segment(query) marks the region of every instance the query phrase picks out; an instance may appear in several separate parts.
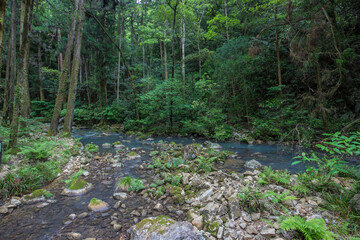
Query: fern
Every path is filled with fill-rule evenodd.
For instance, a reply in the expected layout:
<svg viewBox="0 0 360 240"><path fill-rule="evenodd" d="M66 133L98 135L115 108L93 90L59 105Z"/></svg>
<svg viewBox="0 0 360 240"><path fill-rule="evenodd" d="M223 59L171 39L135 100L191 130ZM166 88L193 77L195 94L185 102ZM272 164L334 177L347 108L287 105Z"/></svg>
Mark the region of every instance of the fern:
<svg viewBox="0 0 360 240"><path fill-rule="evenodd" d="M297 231L302 234L305 239L308 240L331 240L335 238L337 234L331 233L333 232L328 231L324 220L322 219L312 219L307 221L299 216L295 216L293 217L289 217L282 221L281 221L280 225L281 229L286 231L293 230Z"/></svg>

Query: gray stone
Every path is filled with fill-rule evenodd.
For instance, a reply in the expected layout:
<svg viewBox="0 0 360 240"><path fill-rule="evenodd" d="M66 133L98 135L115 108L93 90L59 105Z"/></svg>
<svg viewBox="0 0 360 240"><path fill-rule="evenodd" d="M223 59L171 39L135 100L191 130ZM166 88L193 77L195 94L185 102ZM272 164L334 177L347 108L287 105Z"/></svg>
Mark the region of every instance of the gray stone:
<svg viewBox="0 0 360 240"><path fill-rule="evenodd" d="M221 149L222 147L220 144L211 142L209 141L207 141L204 143L208 146L207 147L215 149Z"/></svg>
<svg viewBox="0 0 360 240"><path fill-rule="evenodd" d="M224 231L224 227L220 226L222 227L219 227L217 234L217 238L220 239L224 238L223 237Z"/></svg>
<svg viewBox="0 0 360 240"><path fill-rule="evenodd" d="M76 218L76 214L70 214L69 217L69 219L74 220Z"/></svg>
<svg viewBox="0 0 360 240"><path fill-rule="evenodd" d="M246 231L247 233L252 234L257 234L258 232L254 226L253 225L249 225L248 227L247 225Z"/></svg>
<svg viewBox="0 0 360 240"><path fill-rule="evenodd" d="M87 185L83 188L77 190L73 190L66 188L63 190L61 194L67 196L77 196L82 195L88 192L93 189L93 185L91 183L87 183Z"/></svg>
<svg viewBox="0 0 360 240"><path fill-rule="evenodd" d="M203 201L212 195L213 191L213 189L211 188L203 192L199 196L194 199L194 201L201 201L199 202Z"/></svg>
<svg viewBox="0 0 360 240"><path fill-rule="evenodd" d="M88 213L86 212L82 212L84 213L79 214L78 218L82 219L88 216Z"/></svg>
<svg viewBox="0 0 360 240"><path fill-rule="evenodd" d="M117 231L121 230L122 226L119 224L115 223L113 226L114 230Z"/></svg>
<svg viewBox="0 0 360 240"><path fill-rule="evenodd" d="M255 221L259 220L261 215L260 213L252 213L251 216L252 220Z"/></svg>
<svg viewBox="0 0 360 240"><path fill-rule="evenodd" d="M69 240L73 240L82 239L82 235L80 233L76 233L72 232L73 233L68 233L67 236Z"/></svg>
<svg viewBox="0 0 360 240"><path fill-rule="evenodd" d="M86 177L90 175L91 174L87 171L83 172L82 175Z"/></svg>
<svg viewBox="0 0 360 240"><path fill-rule="evenodd" d="M16 205L17 206L21 205L22 202L19 200L15 198L12 198L10 202L11 205Z"/></svg>
<svg viewBox="0 0 360 240"><path fill-rule="evenodd" d="M121 192L117 192L119 193L114 193L113 196L114 199L118 200L122 200L127 198L128 197L127 193Z"/></svg>
<svg viewBox="0 0 360 240"><path fill-rule="evenodd" d="M239 202L240 201L236 198L230 198L229 200L229 204L230 214L231 218L236 219L240 217L241 215L241 210Z"/></svg>
<svg viewBox="0 0 360 240"><path fill-rule="evenodd" d="M161 203L157 203L154 207L154 209L159 211L163 209L163 207Z"/></svg>
<svg viewBox="0 0 360 240"><path fill-rule="evenodd" d="M244 166L247 168L253 169L257 169L262 167L262 164L257 161L253 159L244 163L246 164Z"/></svg>
<svg viewBox="0 0 360 240"><path fill-rule="evenodd" d="M192 222L191 223L199 230L201 230L203 227L203 216L199 216L195 218L194 218Z"/></svg>
<svg viewBox="0 0 360 240"><path fill-rule="evenodd" d="M127 231L131 240L185 240L204 240L204 238L197 228L191 224L187 222L177 222L168 217L164 216L158 216L144 219L140 222L133 226Z"/></svg>
<svg viewBox="0 0 360 240"><path fill-rule="evenodd" d="M264 228L260 233L261 235L267 238L271 238L276 236L275 229L273 228Z"/></svg>
<svg viewBox="0 0 360 240"><path fill-rule="evenodd" d="M99 212L106 211L110 208L109 207L108 203L105 202L101 200L97 199L95 201L91 200L88 206L88 208L90 211Z"/></svg>
<svg viewBox="0 0 360 240"><path fill-rule="evenodd" d="M49 205L49 203L45 202L46 203L42 203L38 205L37 204L37 208L43 208Z"/></svg>
<svg viewBox="0 0 360 240"><path fill-rule="evenodd" d="M6 206L2 206L1 208L0 206L0 214L4 214L8 213L8 208Z"/></svg>
<svg viewBox="0 0 360 240"><path fill-rule="evenodd" d="M101 147L106 148L111 148L112 145L109 143L105 143L101 145L103 146Z"/></svg>

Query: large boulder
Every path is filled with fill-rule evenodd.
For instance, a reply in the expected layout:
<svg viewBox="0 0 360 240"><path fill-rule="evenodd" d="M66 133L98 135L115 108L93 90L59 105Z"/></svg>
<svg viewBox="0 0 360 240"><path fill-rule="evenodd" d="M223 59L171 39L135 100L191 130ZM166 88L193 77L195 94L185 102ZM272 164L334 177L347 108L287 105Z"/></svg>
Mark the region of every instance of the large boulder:
<svg viewBox="0 0 360 240"><path fill-rule="evenodd" d="M140 222L133 226L127 231L130 238L130 240L184 240L204 240L204 239L198 229L188 222L177 222L170 218L165 216L160 216L156 217L152 217L144 219Z"/></svg>

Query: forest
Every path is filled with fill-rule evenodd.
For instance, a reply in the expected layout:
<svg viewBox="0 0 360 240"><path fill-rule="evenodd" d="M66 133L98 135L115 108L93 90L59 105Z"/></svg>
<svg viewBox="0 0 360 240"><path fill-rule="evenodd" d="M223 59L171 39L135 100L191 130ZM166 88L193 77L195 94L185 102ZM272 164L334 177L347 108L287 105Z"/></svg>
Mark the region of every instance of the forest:
<svg viewBox="0 0 360 240"><path fill-rule="evenodd" d="M356 0L0 0L0 239L45 239L42 230L52 239L138 239L251 239L359 239L360 193L360 1ZM68 218L71 223L39 229L43 223L33 222L30 229L16 229L14 234L6 230L26 214L30 223L50 207L58 219L47 219L50 223ZM89 203L87 215L82 219L71 201L73 195L82 195L81 201ZM80 220L99 216L108 227L92 228ZM138 229L165 224L174 227L160 232L150 227L151 238ZM31 203L41 199L40 212L32 210ZM56 192L57 184L66 186L63 192ZM101 216L103 211L110 211L111 217Z"/></svg>

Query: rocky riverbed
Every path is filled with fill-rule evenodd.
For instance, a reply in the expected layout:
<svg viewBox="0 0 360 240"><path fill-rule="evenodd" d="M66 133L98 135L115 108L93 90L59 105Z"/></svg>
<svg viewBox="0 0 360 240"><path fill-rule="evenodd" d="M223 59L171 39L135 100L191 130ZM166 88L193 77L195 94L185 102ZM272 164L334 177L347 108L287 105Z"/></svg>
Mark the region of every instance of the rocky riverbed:
<svg viewBox="0 0 360 240"><path fill-rule="evenodd" d="M209 144L205 147L199 144L183 146L175 143L156 143L149 139L150 149L120 147L118 142L105 147L111 148L115 146L120 150L115 153L91 154L81 148L79 156L71 158L58 178L52 183L44 188L49 194L41 191L34 201L14 197L0 207L0 239L136 239L279 239L293 239L295 232L282 230L280 224L282 217L298 215L306 219L322 219L329 225L342 221L337 215L319 207L324 201L319 193L308 191L297 191L295 186L299 186L298 176L287 172L265 169L256 159L243 164L246 171L242 173L218 170L228 158L237 157L232 153L219 151L218 146ZM63 194L68 187L65 182L77 173L82 173L76 177L92 185L91 189L82 192L79 186L80 194ZM143 188L133 190L119 185L120 181L129 176L142 182ZM354 180L343 178L333 178L330 180L350 190ZM281 181L268 177L277 175L287 180ZM83 184L84 188L89 185Z"/></svg>

